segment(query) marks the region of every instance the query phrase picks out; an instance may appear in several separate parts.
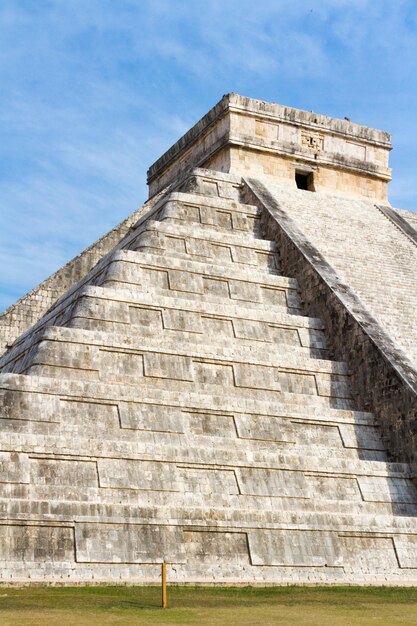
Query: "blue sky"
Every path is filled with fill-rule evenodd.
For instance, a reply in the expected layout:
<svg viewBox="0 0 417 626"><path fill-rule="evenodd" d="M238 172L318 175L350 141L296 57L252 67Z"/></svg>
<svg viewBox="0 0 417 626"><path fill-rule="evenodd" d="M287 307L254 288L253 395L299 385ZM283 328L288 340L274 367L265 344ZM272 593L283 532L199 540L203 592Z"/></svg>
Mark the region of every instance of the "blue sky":
<svg viewBox="0 0 417 626"><path fill-rule="evenodd" d="M417 114L417 2L411 0L153 0L0 0L0 311L17 299L142 204L147 195L146 172L149 165L226 93L233 92L342 118L348 115L353 121L386 130L393 134L391 204L413 210L417 209L416 166Z"/></svg>

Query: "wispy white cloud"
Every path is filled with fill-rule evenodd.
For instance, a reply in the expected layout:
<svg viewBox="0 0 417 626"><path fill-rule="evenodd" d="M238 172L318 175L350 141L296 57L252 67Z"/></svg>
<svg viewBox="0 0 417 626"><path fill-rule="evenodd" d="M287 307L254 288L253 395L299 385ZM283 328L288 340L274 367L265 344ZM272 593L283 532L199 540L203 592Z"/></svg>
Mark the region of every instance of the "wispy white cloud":
<svg viewBox="0 0 417 626"><path fill-rule="evenodd" d="M176 2L169 0L120 0L116 3L99 0L36 0L2 0L0 7L0 207L0 267L7 267L0 291L0 307L10 303L135 209L146 196L145 169L224 94L232 91L338 116L350 115L355 121L388 128L394 135L396 148L392 158L397 180L392 187L393 203L417 208L417 194L414 190L414 138L417 128L414 113L417 103L415 80L417 57L417 7L413 0L277 0L215 0Z"/></svg>

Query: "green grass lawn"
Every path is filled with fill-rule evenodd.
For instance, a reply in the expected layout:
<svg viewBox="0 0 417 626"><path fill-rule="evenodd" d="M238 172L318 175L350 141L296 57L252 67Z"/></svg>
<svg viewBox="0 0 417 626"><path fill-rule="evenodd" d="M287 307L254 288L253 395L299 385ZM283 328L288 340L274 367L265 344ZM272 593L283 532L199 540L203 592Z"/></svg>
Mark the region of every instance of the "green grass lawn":
<svg viewBox="0 0 417 626"><path fill-rule="evenodd" d="M365 625L382 626L417 625L417 588L356 588L352 587L322 588L283 587L273 588L222 588L176 587L168 588L169 609L159 609L160 591L159 587L55 587L0 588L0 626L65 626L69 625L86 626L106 625L141 626L189 625L220 626L272 626L293 624L299 626L348 626Z"/></svg>

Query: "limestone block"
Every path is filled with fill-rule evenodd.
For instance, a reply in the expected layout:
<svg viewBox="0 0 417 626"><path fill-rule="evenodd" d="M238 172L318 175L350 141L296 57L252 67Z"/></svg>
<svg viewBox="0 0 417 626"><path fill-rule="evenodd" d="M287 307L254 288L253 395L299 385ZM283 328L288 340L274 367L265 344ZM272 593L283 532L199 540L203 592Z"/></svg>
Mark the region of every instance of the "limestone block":
<svg viewBox="0 0 417 626"><path fill-rule="evenodd" d="M271 287L261 287L261 301L266 304L277 306L299 308L298 297L294 294L290 293L286 294L284 290Z"/></svg>
<svg viewBox="0 0 417 626"><path fill-rule="evenodd" d="M180 491L180 485L176 468L172 464L156 462L116 459L98 459L97 464L100 487L136 489L139 490L176 491Z"/></svg>
<svg viewBox="0 0 417 626"><path fill-rule="evenodd" d="M161 216L161 221L165 218L174 217L178 219L183 220L187 222L200 223L201 219L199 206L196 206L190 203L189 198L189 194L184 194L187 199L189 203L175 201L169 202L164 206L163 212Z"/></svg>
<svg viewBox="0 0 417 626"><path fill-rule="evenodd" d="M171 269L169 272L169 289L176 291L192 293L199 294L203 293L203 278L201 275L188 273L183 271Z"/></svg>
<svg viewBox="0 0 417 626"><path fill-rule="evenodd" d="M207 362L203 361L199 361L195 359L193 362L193 367L195 375L195 381L199 383L223 385L228 386L233 386L234 384L233 366Z"/></svg>
<svg viewBox="0 0 417 626"><path fill-rule="evenodd" d="M104 349L100 349L100 376L107 382L135 382L139 379L144 376L144 355L132 352Z"/></svg>
<svg viewBox="0 0 417 626"><path fill-rule="evenodd" d="M140 266L126 262L125 258L121 257L114 260L110 263L102 274L96 278L96 284L105 286L110 285L114 288L116 288L124 283L129 283L139 285L146 281L147 277L144 271L142 273Z"/></svg>
<svg viewBox="0 0 417 626"><path fill-rule="evenodd" d="M185 562L184 553L183 533L179 527L156 525L77 523L75 527L76 561L82 563L159 563L165 561L171 563L181 563Z"/></svg>
<svg viewBox="0 0 417 626"><path fill-rule="evenodd" d="M12 562L19 561L23 562L38 561L54 562L59 561L72 561L74 557L74 542L73 529L69 527L62 527L54 525L46 525L17 523L15 524L0 524L0 561Z"/></svg>
<svg viewBox="0 0 417 626"><path fill-rule="evenodd" d="M121 302L113 301L109 299L107 300L84 296L79 299L75 304L71 314L71 321L68 323L69 327L73 327L74 320L78 318L82 318L121 323L130 323L127 304Z"/></svg>
<svg viewBox="0 0 417 626"><path fill-rule="evenodd" d="M215 562L221 564L235 562L249 565L249 558L247 538L247 534L242 532L198 531L185 529L184 533L185 551L188 564L197 563L201 569L201 575L207 579L210 575L204 566L205 562L211 564Z"/></svg>
<svg viewBox="0 0 417 626"><path fill-rule="evenodd" d="M364 500L368 501L385 502L417 502L417 491L411 481L405 479L388 477L362 476L357 478Z"/></svg>
<svg viewBox="0 0 417 626"><path fill-rule="evenodd" d="M74 343L56 343L52 341L42 341L36 354L33 360L33 364L43 364L52 366L56 365L64 368L88 370L98 370L99 352L95 346L88 345L84 344L82 345Z"/></svg>
<svg viewBox="0 0 417 626"><path fill-rule="evenodd" d="M393 538L396 556L397 556L400 568L408 568L417 569L417 535L412 534L410 535L397 535Z"/></svg>
<svg viewBox="0 0 417 626"><path fill-rule="evenodd" d="M142 328L140 329L148 329L155 333L162 330L163 326L162 319L162 312L156 309L143 307L129 306L129 323Z"/></svg>
<svg viewBox="0 0 417 626"><path fill-rule="evenodd" d="M182 357L175 355L159 353L145 353L143 357L144 361L144 374L146 377L167 378L176 380L191 381L194 379L194 373L192 361L189 357Z"/></svg>
<svg viewBox="0 0 417 626"><path fill-rule="evenodd" d="M64 485L71 486L75 488L94 487L98 486L97 467L95 461L87 461L56 459L30 458L30 482L35 485L58 486Z"/></svg>
<svg viewBox="0 0 417 626"><path fill-rule="evenodd" d="M232 215L231 211L214 209L214 210L210 207L204 206L200 206L201 224L214 225L226 230L232 230Z"/></svg>
<svg viewBox="0 0 417 626"><path fill-rule="evenodd" d="M316 381L318 377L313 375L308 375L289 372L278 372L276 375L281 391L285 392L316 395L317 393Z"/></svg>
<svg viewBox="0 0 417 626"><path fill-rule="evenodd" d="M267 324L261 322L251 321L249 322L245 320L239 319L233 320L233 326L235 337L256 341L270 342L272 341L270 332L268 331L270 330Z"/></svg>
<svg viewBox="0 0 417 626"><path fill-rule="evenodd" d="M251 265L255 266L259 266L259 258L256 250L236 245L231 248L231 255L233 262L238 263Z"/></svg>
<svg viewBox="0 0 417 626"><path fill-rule="evenodd" d="M147 404L128 402L120 402L119 407L121 428L158 432L162 432L185 433L188 422L187 415L180 409L173 407L169 407L162 405Z"/></svg>
<svg viewBox="0 0 417 626"><path fill-rule="evenodd" d="M42 393L33 393L14 390L0 389L0 415L2 419L13 420L36 421L59 422L59 399L55 396Z"/></svg>
<svg viewBox="0 0 417 626"><path fill-rule="evenodd" d="M246 468L236 470L236 474L241 494L280 497L286 497L309 498L311 494L310 486L303 473L299 471L292 471L270 470L254 468Z"/></svg>
<svg viewBox="0 0 417 626"><path fill-rule="evenodd" d="M176 237L165 234L166 235L161 234L160 238L161 240L161 247L164 247L168 253L179 254L187 254L188 252L185 237Z"/></svg>
<svg viewBox="0 0 417 626"><path fill-rule="evenodd" d="M232 214L232 226L233 230L239 231L250 232L255 235L259 233L260 229L260 219L255 216L240 214Z"/></svg>
<svg viewBox="0 0 417 626"><path fill-rule="evenodd" d="M289 529L272 531L252 531L248 533L248 538L251 563L255 565L313 567L340 567L344 564L339 540L336 534L316 531L294 531Z"/></svg>
<svg viewBox="0 0 417 626"><path fill-rule="evenodd" d="M212 338L221 337L222 339L226 337L233 338L234 336L234 325L232 320L213 316L205 315L201 317L201 322L203 326L205 332L208 337Z"/></svg>
<svg viewBox="0 0 417 626"><path fill-rule="evenodd" d="M306 478L310 487L312 496L317 500L336 500L341 501L346 500L350 502L360 502L362 498L357 482L356 478L346 478L327 476L319 476L311 475Z"/></svg>
<svg viewBox="0 0 417 626"><path fill-rule="evenodd" d="M211 297L218 297L228 299L231 297L230 285L230 281L218 279L219 278L210 278L206 276L203 279L203 292Z"/></svg>
<svg viewBox="0 0 417 626"><path fill-rule="evenodd" d="M274 274L278 274L280 268L278 258L276 254L272 253L266 253L257 251L255 252L256 258L256 264L258 271L263 271L265 270L269 273Z"/></svg>
<svg viewBox="0 0 417 626"><path fill-rule="evenodd" d="M213 258L213 251L206 241L202 239L192 238L187 238L185 242L186 253L193 256L202 257L205 259L209 259Z"/></svg>
<svg viewBox="0 0 417 626"><path fill-rule="evenodd" d="M210 243L208 247L211 256L215 263L225 264L229 264L233 262L232 251L232 247L227 245L212 243Z"/></svg>
<svg viewBox="0 0 417 626"><path fill-rule="evenodd" d="M295 347L299 347L300 343L299 336L297 330L289 328L284 328L276 325L268 324L269 330L269 336L271 337L271 341L281 346L283 344L286 346L290 345Z"/></svg>
<svg viewBox="0 0 417 626"><path fill-rule="evenodd" d="M278 371L274 368L263 366L258 366L236 363L233 367L235 383L236 387L242 387L280 391L281 389Z"/></svg>
<svg viewBox="0 0 417 626"><path fill-rule="evenodd" d="M289 308L296 309L300 309L301 307L299 294L293 290L288 291L287 294L283 293L273 293L279 290L274 290L270 289L263 289L263 301L275 303L279 298L283 301L285 294L286 296L286 303Z"/></svg>
<svg viewBox="0 0 417 626"><path fill-rule="evenodd" d="M261 290L259 285L255 283L234 280L230 280L229 283L230 294L230 298L234 300L252 302L262 302Z"/></svg>
<svg viewBox="0 0 417 626"><path fill-rule="evenodd" d="M394 547L393 541L392 537L350 536L346 535L339 538L343 559L343 563L346 573L352 573L371 574L376 577L380 572L389 571L394 572L398 571L398 562Z"/></svg>
<svg viewBox="0 0 417 626"><path fill-rule="evenodd" d="M222 470L202 468L182 467L179 466L177 471L182 485L182 490L193 493L216 494L238 494L239 491L234 470Z"/></svg>
<svg viewBox="0 0 417 626"><path fill-rule="evenodd" d="M346 377L340 377L334 374L328 375L321 374L320 376L316 376L318 394L327 396L343 398L347 398L351 397L351 387L349 379Z"/></svg>
<svg viewBox="0 0 417 626"><path fill-rule="evenodd" d="M16 452L0 452L0 483L30 483L29 470L29 461L27 455Z"/></svg>
<svg viewBox="0 0 417 626"><path fill-rule="evenodd" d="M311 347L320 349L324 349L328 346L325 337L324 332L313 329L304 328L298 330L298 333L300 340L301 345L307 347Z"/></svg>
<svg viewBox="0 0 417 626"><path fill-rule="evenodd" d="M200 334L203 333L203 323L199 314L191 311L175 310L176 309L166 310L163 311L163 324L164 328L168 329L191 332Z"/></svg>
<svg viewBox="0 0 417 626"><path fill-rule="evenodd" d="M93 428L97 432L106 432L119 431L120 425L118 407L116 402L112 404L98 401L94 402L77 399L78 400L69 400L61 399L59 413L61 416L62 422L68 426L73 425L89 429Z"/></svg>
<svg viewBox="0 0 417 626"><path fill-rule="evenodd" d="M162 269L158 269L146 267L143 267L140 272L143 285L154 288L165 289L174 288L170 286L171 282L168 275L168 271Z"/></svg>
<svg viewBox="0 0 417 626"><path fill-rule="evenodd" d="M249 415L240 414L235 416L236 429L240 438L249 439L270 441L291 443L295 443L296 436L294 427L289 421L276 417Z"/></svg>
<svg viewBox="0 0 417 626"><path fill-rule="evenodd" d="M202 435L214 437L225 437L235 439L236 437L236 428L234 418L231 414L227 415L205 412L194 412L187 413L188 417L188 426L189 432L195 435Z"/></svg>
<svg viewBox="0 0 417 626"><path fill-rule="evenodd" d="M339 425L339 430L345 447L350 448L356 448L372 450L385 450L385 446L382 439L381 430L371 426L368 427L359 425Z"/></svg>

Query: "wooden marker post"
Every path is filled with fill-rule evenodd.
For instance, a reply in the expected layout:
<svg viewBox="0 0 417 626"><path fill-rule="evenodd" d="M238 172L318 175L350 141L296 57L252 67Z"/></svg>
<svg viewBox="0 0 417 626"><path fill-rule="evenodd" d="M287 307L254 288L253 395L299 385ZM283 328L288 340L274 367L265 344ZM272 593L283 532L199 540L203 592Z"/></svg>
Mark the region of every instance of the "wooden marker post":
<svg viewBox="0 0 417 626"><path fill-rule="evenodd" d="M162 577L162 608L165 609L167 608L167 599L166 578L166 563L164 562L163 561L161 569Z"/></svg>

